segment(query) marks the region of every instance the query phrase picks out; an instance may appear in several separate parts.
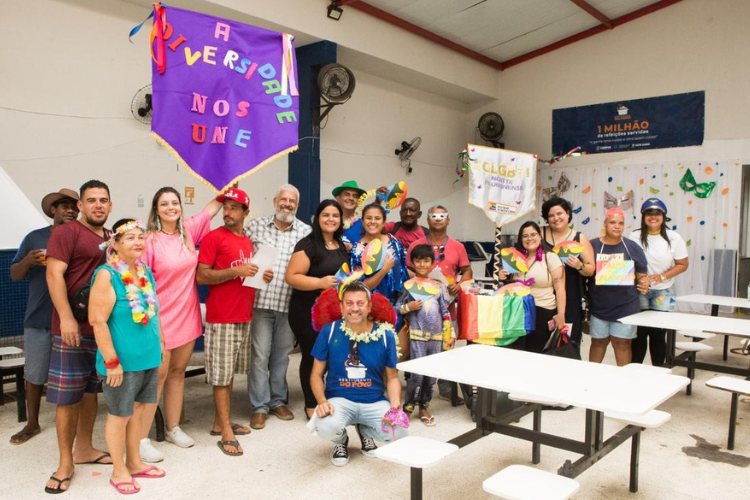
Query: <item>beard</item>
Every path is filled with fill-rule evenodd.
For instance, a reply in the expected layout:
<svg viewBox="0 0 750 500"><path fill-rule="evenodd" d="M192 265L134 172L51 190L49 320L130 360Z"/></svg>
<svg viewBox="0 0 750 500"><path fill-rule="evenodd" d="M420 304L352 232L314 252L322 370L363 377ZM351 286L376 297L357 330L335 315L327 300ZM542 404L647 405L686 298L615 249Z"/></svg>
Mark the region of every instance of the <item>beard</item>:
<svg viewBox="0 0 750 500"><path fill-rule="evenodd" d="M295 220L296 211L291 213L286 213L277 211L275 215L275 218L280 221L284 223L291 223Z"/></svg>

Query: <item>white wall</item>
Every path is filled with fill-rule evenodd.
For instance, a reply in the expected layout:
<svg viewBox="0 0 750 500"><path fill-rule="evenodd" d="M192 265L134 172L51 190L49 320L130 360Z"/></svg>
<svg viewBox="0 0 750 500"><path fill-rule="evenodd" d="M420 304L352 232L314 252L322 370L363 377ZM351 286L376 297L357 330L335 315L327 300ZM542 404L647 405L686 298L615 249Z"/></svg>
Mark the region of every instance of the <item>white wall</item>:
<svg viewBox="0 0 750 500"><path fill-rule="evenodd" d="M3 0L0 18L0 124L0 164L36 207L45 194L66 187L76 190L87 179L96 178L110 185L114 207L109 223L126 216L146 217L153 193L161 186L172 185L183 193L185 185L196 187L195 206L185 208L188 215L194 213L214 195L201 182L178 166L174 157L151 138L150 127L134 120L129 107L134 94L151 80L151 65L148 47L148 25L128 43L128 31L145 18L148 11L142 7L116 0L38 1ZM287 161L285 156L243 181L240 186L250 194L253 212L269 212L274 188L287 180ZM143 199L145 208L138 207L139 198Z"/></svg>

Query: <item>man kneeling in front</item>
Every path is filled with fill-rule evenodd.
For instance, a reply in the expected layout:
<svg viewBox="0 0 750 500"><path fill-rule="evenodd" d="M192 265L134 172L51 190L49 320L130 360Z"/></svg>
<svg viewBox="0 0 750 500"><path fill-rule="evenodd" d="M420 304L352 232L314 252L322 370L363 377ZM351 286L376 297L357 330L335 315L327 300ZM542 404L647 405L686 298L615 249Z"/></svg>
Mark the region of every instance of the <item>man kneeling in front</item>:
<svg viewBox="0 0 750 500"><path fill-rule="evenodd" d="M311 378L311 387L318 403L316 411L317 421L315 428L319 436L334 443L330 461L336 466L344 466L349 462L347 425L355 425L362 445L361 451L367 457L374 458L375 440L387 442L406 436L406 430L393 424L385 415L392 409L399 411L401 404L401 385L397 375L397 346L391 324L374 322L368 318L372 307L370 291L362 282L354 282L345 286L341 298L342 320L334 322L322 328L312 351L314 362ZM328 368L325 383L322 377Z"/></svg>

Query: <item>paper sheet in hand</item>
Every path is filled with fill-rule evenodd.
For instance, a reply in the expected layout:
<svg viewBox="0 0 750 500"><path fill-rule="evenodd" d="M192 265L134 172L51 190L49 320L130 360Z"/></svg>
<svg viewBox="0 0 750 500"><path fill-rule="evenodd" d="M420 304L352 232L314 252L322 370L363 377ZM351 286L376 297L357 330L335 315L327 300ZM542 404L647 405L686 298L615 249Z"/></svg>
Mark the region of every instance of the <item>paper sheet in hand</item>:
<svg viewBox="0 0 750 500"><path fill-rule="evenodd" d="M255 288L259 290L265 290L267 287L267 283L263 279L263 275L265 271L272 268L280 254L279 250L269 245L262 245L253 257L251 262L259 267L258 271L254 277L246 277L243 282L243 286Z"/></svg>
<svg viewBox="0 0 750 500"><path fill-rule="evenodd" d="M444 287L444 296L445 300L449 303L456 299L456 297L451 295L448 289L449 281L443 273L439 266L436 265L432 271L428 274L428 278L432 279L439 282L443 283Z"/></svg>

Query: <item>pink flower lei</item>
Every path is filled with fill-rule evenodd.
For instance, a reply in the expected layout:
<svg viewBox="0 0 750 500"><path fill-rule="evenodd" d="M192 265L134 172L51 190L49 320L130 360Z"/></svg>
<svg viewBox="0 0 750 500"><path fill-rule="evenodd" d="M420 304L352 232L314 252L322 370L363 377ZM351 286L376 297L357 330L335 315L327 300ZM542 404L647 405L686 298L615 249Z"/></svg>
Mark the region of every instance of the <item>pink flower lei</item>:
<svg viewBox="0 0 750 500"><path fill-rule="evenodd" d="M132 317L134 322L138 324L148 325L150 319L156 315L156 306L157 302L155 292L148 278L145 265L141 262L137 261L135 266L136 276L134 277L128 265L115 254L109 256L107 263L119 273L126 290L126 297L132 310Z"/></svg>

